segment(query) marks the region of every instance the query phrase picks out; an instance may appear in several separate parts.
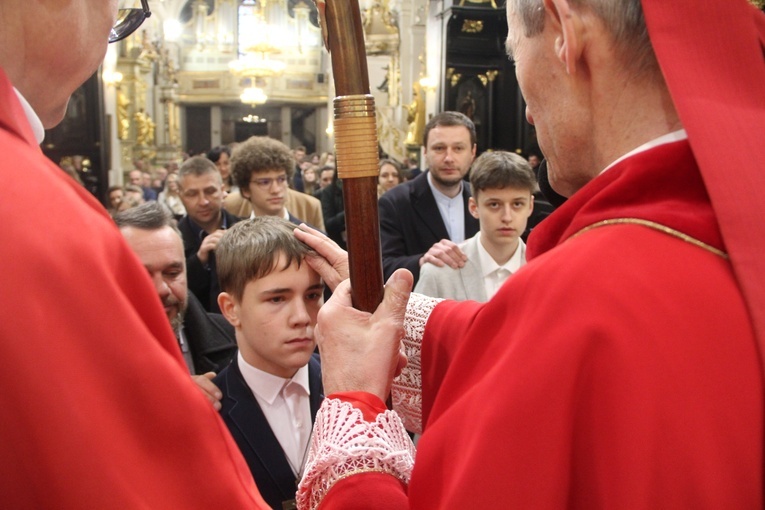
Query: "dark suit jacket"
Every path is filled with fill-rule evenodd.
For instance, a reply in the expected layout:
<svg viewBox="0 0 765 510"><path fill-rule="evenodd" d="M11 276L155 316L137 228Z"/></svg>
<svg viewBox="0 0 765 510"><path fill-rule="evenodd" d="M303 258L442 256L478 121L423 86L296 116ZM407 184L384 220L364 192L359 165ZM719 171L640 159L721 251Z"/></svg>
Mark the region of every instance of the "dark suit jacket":
<svg viewBox="0 0 765 510"><path fill-rule="evenodd" d="M236 442L248 465L262 497L273 508L282 510L282 501L294 499L297 488L295 476L253 393L247 385L235 359L213 381L223 393L221 415ZM324 396L321 381L321 373L318 355L314 355L309 362L309 380L311 415L313 421Z"/></svg>
<svg viewBox="0 0 765 510"><path fill-rule="evenodd" d="M428 172L424 172L416 178L393 188L379 198L379 210L381 245L384 277L386 281L397 268L407 268L413 273L415 284L419 277L419 259L436 243L449 237L434 197L427 180ZM468 205L470 195L469 184L463 181L463 191L465 222L465 240L479 232L479 221L470 215Z"/></svg>
<svg viewBox="0 0 765 510"><path fill-rule="evenodd" d="M211 254L206 268L196 255L203 240L201 239L192 226L190 218L186 215L179 221L178 227L182 234L186 259L188 287L196 295L206 312L221 313L217 301L220 290L217 274L214 253ZM241 219L223 209L222 213L225 217L225 224L228 229Z"/></svg>
<svg viewBox="0 0 765 510"><path fill-rule="evenodd" d="M188 297L188 305L183 323L184 332L192 357L196 374L202 374L212 371L217 373L227 366L237 351L234 328L222 315L206 312L193 293L189 292Z"/></svg>

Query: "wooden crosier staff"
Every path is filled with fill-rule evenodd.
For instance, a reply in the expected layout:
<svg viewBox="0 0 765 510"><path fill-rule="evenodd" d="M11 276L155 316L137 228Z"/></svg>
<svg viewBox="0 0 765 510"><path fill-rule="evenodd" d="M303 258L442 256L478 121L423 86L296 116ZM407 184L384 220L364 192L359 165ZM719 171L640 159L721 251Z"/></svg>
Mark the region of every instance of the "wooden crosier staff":
<svg viewBox="0 0 765 510"><path fill-rule="evenodd" d="M368 72L361 18L357 0L316 0L321 20L322 34L325 46L330 53L337 96L334 100L334 130L337 174L343 181L343 193L353 307L372 313L382 301L383 284L377 201L378 167L378 147L374 99L369 90Z"/></svg>

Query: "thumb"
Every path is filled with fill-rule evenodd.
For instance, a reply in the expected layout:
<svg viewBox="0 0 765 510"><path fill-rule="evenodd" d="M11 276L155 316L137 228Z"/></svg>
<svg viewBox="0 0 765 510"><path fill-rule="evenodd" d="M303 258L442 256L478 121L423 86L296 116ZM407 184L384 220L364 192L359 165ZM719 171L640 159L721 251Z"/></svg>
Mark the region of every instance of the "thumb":
<svg viewBox="0 0 765 510"><path fill-rule="evenodd" d="M413 286L413 277L410 271L403 269L397 269L391 276L385 286L383 300L381 308L385 310L386 314L398 322L403 322L409 297Z"/></svg>

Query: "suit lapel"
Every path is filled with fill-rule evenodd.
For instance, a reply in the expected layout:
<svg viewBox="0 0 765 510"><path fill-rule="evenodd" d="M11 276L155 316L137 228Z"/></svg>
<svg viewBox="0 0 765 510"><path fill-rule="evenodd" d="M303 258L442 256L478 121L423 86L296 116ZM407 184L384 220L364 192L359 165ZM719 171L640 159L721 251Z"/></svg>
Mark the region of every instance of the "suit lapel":
<svg viewBox="0 0 765 510"><path fill-rule="evenodd" d="M468 258L468 260L464 267L459 271L465 293L467 299L483 302L487 301L486 293L478 249L478 239L474 236L467 241L463 247L464 252Z"/></svg>
<svg viewBox="0 0 765 510"><path fill-rule="evenodd" d="M415 214L420 218L421 222L438 240L445 239L450 239L436 202L427 180L428 172L425 172L412 182L410 194L410 203Z"/></svg>
<svg viewBox="0 0 765 510"><path fill-rule="evenodd" d="M310 406L312 423L314 423L317 412L324 398L322 384L320 363L318 355L314 354L308 363L309 373Z"/></svg>
<svg viewBox="0 0 765 510"><path fill-rule="evenodd" d="M249 387L247 385L235 360L230 366L226 380L227 395L233 402L229 415L232 421L239 429L255 456L272 478L272 483L279 487L285 500L295 498L296 487L294 483L295 476L277 439L270 428L263 412Z"/></svg>

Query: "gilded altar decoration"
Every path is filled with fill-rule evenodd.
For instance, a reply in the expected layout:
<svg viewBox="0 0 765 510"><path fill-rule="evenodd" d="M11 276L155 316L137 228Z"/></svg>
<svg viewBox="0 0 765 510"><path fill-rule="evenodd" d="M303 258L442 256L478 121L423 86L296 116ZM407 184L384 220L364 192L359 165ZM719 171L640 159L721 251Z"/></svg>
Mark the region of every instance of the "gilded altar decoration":
<svg viewBox="0 0 765 510"><path fill-rule="evenodd" d="M413 86L413 101L407 107L407 116L408 128L405 142L407 146L421 146L423 142L425 124L426 110L425 100L422 86L418 81Z"/></svg>
<svg viewBox="0 0 765 510"><path fill-rule="evenodd" d="M140 146L146 146L153 145L155 134L155 124L151 117L142 110L140 110L134 114L134 118L136 127L136 144Z"/></svg>
<svg viewBox="0 0 765 510"><path fill-rule="evenodd" d="M465 19L461 28L461 32L466 33L478 33L482 32L484 26L482 20L475 20Z"/></svg>
<svg viewBox="0 0 765 510"><path fill-rule="evenodd" d="M119 140L126 140L129 136L130 125L129 108L131 102L127 96L121 88L117 88L117 132Z"/></svg>

